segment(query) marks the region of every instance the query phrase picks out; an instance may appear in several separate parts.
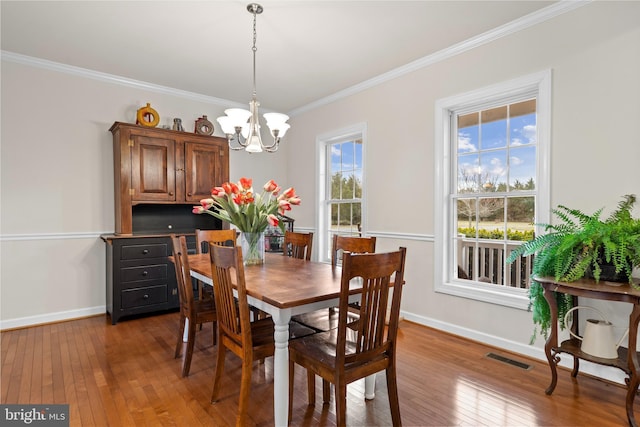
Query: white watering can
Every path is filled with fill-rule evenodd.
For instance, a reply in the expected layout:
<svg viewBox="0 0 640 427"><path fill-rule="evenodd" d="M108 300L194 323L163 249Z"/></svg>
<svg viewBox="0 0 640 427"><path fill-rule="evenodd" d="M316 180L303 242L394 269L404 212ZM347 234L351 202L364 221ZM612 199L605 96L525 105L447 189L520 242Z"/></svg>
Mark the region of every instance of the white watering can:
<svg viewBox="0 0 640 427"><path fill-rule="evenodd" d="M628 328L620 339L616 342L614 336L612 323L604 319L604 315L598 310L592 307L586 306L575 306L566 313L564 320L567 326L568 316L575 310L584 308L593 310L599 314L602 320L592 319L587 319L583 338L577 335L569 329L570 335L582 341L581 347L581 351L595 357L609 359L614 359L618 358L618 348L629 332Z"/></svg>

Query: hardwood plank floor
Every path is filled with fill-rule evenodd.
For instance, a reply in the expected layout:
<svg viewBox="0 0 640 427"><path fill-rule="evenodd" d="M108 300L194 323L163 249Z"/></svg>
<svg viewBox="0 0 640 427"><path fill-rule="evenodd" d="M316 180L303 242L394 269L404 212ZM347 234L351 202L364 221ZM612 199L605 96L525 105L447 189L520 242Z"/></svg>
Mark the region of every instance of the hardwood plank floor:
<svg viewBox="0 0 640 427"><path fill-rule="evenodd" d="M0 333L1 363L1 403L70 404L70 425L76 426L231 426L235 424L240 378L240 365L237 358L228 353L221 400L215 405L209 404L215 361L210 324L198 332L190 376L181 379L181 359L172 358L178 327L178 313L166 314L123 320L113 327L105 316L101 316ZM573 381L568 370L560 369L557 388L551 397L543 393L550 380L550 372L546 364L409 322L404 321L399 332L398 361L398 382L402 419L404 426L627 426L624 404L626 391L624 387L582 375ZM347 421L349 426L386 426L391 424L384 373L376 378L376 399L364 401L364 382L355 383L348 388ZM268 357L264 364L254 364L250 410L250 426L273 426L273 359ZM335 409L333 394L330 406L321 404L321 382L317 381L317 403L313 408L307 405L305 376L301 370L296 372L295 393L291 426L335 425ZM526 370L485 356L489 351L531 365L532 369Z"/></svg>

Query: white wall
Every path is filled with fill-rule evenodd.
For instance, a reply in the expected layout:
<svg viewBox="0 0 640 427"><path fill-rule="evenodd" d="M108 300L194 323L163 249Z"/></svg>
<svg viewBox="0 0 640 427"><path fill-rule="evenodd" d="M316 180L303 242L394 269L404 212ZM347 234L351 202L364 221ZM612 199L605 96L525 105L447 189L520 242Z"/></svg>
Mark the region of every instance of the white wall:
<svg viewBox="0 0 640 427"><path fill-rule="evenodd" d="M252 175L258 184L272 177L285 186L293 185L304 202L294 213L297 228L315 228L316 136L358 123L367 122L366 181L368 192L368 232L379 236L380 251L408 246L408 257L403 309L407 318L540 358L541 339L534 348L527 345L533 326L528 312L438 293L433 290L433 236L439 231L434 228L434 179L434 105L436 100L545 69L553 70L552 115L552 207L560 203L590 211L617 204L622 194L640 192L640 143L636 130L640 113L640 2L595 2L553 19L359 93L291 118L292 126L280 151L268 158L240 153L231 154L231 179ZM104 247L97 235L113 230L113 206L111 136L108 129L114 121L134 122L135 110L149 101L162 117L182 117L187 126L203 113L214 119L224 107L181 97L61 73L2 60L1 234L1 327L34 323L52 318L104 311ZM607 309L615 324L625 325L627 306L610 304Z"/></svg>
<svg viewBox="0 0 640 427"><path fill-rule="evenodd" d="M315 136L361 122L367 122L366 180L368 234L377 235L380 249L408 246L405 287L402 306L407 318L540 358L543 339L538 339L534 348L527 345L532 332L531 313L524 311L434 292L433 257L434 213L440 206L434 205L434 107L436 100L547 69L552 69L551 205L564 204L591 212L604 206L615 207L625 193L640 194L640 139L637 134L640 108L640 2L596 2L548 21L325 106L296 116L292 121L291 135L298 143L289 147L289 176L295 179L302 195L311 194L315 184ZM610 304L605 309L616 325L626 326L629 306ZM313 210L306 204L297 218L296 224L313 226Z"/></svg>
<svg viewBox="0 0 640 427"><path fill-rule="evenodd" d="M161 116L160 125L171 125L174 117L181 117L186 131L193 131L195 119L205 114L213 121L223 112L225 106L211 104L206 98L158 88L147 89L136 84L126 85L106 80L87 72L68 73L29 58L2 57L1 135L0 288L0 320L2 329L60 319L105 312L105 245L99 235L114 232L114 208L112 136L109 130L114 121L135 123L136 110L148 102ZM263 156L233 151L230 155L230 176L234 181L244 175L253 177L258 186L272 178L286 186L285 153L270 154L268 163ZM222 135L215 121L216 135Z"/></svg>

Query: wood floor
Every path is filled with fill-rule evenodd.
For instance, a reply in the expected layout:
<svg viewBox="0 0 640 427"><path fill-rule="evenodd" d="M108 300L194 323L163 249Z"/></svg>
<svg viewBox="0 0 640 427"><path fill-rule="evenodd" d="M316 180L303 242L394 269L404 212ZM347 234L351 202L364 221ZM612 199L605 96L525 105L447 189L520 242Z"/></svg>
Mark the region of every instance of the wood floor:
<svg viewBox="0 0 640 427"><path fill-rule="evenodd" d="M0 333L1 359L1 403L70 404L70 426L225 426L234 424L239 392L240 375L238 359L228 352L221 401L214 405L209 404L215 362L210 325L199 332L189 378L181 378L181 360L172 358L178 326L178 313L160 315L120 321L115 327L102 316ZM567 370L559 370L558 386L551 397L543 393L550 380L549 368L544 364L405 321L399 331L398 364L399 395L403 426L627 426L624 405L626 391L623 387L581 375L574 381ZM386 426L391 424L384 374L378 374L376 382L376 398L370 402L363 399L364 383L349 385L347 407L348 426ZM273 426L273 362L270 357L264 364L255 364L251 398L250 425ZM318 400L314 408L307 406L306 387L303 373L297 371L292 426L335 425L335 409L333 398L330 405L322 406L320 381L316 383ZM485 356L489 351L531 365L532 369L526 370Z"/></svg>

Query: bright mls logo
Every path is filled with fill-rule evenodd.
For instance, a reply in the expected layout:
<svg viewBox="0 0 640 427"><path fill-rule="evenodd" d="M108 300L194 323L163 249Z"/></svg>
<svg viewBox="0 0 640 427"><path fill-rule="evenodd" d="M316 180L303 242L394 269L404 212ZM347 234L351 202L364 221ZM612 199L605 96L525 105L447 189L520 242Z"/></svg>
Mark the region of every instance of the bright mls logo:
<svg viewBox="0 0 640 427"><path fill-rule="evenodd" d="M53 427L62 426L69 426L69 404L53 405L32 405L10 404L8 405L0 405L0 425L5 426L20 426L29 425Z"/></svg>

